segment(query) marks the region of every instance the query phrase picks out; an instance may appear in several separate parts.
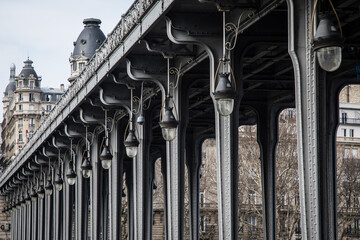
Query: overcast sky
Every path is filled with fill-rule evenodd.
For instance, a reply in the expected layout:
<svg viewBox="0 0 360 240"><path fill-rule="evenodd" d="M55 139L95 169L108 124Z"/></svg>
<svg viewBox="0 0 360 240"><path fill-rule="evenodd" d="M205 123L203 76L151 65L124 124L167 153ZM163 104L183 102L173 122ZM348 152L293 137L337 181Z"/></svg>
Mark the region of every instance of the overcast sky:
<svg viewBox="0 0 360 240"><path fill-rule="evenodd" d="M59 1L41 0L0 0L0 95L2 100L4 90L9 82L9 72L11 63L16 64L16 75L19 74L28 56L34 62L33 65L38 75L42 77L42 86L55 87L59 87L62 82L68 87L67 79L70 75L70 67L69 60L70 54L73 50L73 43L77 38L84 26L82 22L84 18L98 18L102 20L101 28L105 35L111 32L122 16L135 0L63 0ZM2 104L1 102L0 115L0 121L2 121Z"/></svg>

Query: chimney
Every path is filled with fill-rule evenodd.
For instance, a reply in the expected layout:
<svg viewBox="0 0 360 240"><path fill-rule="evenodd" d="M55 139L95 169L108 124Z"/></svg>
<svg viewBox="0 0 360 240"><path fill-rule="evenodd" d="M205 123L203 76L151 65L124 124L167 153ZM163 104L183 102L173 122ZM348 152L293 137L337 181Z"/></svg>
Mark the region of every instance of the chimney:
<svg viewBox="0 0 360 240"><path fill-rule="evenodd" d="M63 92L64 92L64 84L60 84L60 91Z"/></svg>

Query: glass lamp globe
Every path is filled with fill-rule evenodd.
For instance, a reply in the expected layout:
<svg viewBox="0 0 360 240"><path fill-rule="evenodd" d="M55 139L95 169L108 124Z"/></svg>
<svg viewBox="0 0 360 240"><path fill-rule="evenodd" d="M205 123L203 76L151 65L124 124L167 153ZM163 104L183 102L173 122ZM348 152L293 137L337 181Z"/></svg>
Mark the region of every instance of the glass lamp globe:
<svg viewBox="0 0 360 240"><path fill-rule="evenodd" d="M63 180L60 173L58 172L55 177L54 184L55 184L55 188L57 191L61 191L63 188Z"/></svg>
<svg viewBox="0 0 360 240"><path fill-rule="evenodd" d="M48 179L45 187L45 194L49 196L52 195L53 191L53 186L50 179Z"/></svg>
<svg viewBox="0 0 360 240"><path fill-rule="evenodd" d="M331 72L335 71L340 67L342 60L342 48L337 46L329 46L331 47L327 47L319 49L318 49L316 53L318 61L320 67L326 71Z"/></svg>
<svg viewBox="0 0 360 240"><path fill-rule="evenodd" d="M42 185L40 185L37 192L39 199L44 199L45 195L45 191Z"/></svg>
<svg viewBox="0 0 360 240"><path fill-rule="evenodd" d="M135 158L138 152L138 147L139 143L134 132L134 130L130 130L128 135L124 143L126 149L126 153L129 158Z"/></svg>
<svg viewBox="0 0 360 240"><path fill-rule="evenodd" d="M85 158L85 159L82 164L81 168L83 177L86 178L90 178L92 170L92 168L89 158Z"/></svg>
<svg viewBox="0 0 360 240"><path fill-rule="evenodd" d="M35 202L37 199L37 194L35 188L36 187L33 187L30 197L31 197L31 201Z"/></svg>
<svg viewBox="0 0 360 240"><path fill-rule="evenodd" d="M66 175L68 184L70 185L74 185L76 181L76 174L73 168L72 163L73 162L70 162L70 166L69 167Z"/></svg>
<svg viewBox="0 0 360 240"><path fill-rule="evenodd" d="M220 115L225 116L231 115L232 111L233 113L235 92L231 83L229 79L229 74L227 73L219 73L216 88L214 93L214 97L216 102L216 107Z"/></svg>
<svg viewBox="0 0 360 240"><path fill-rule="evenodd" d="M104 169L109 169L111 167L111 163L113 156L111 153L111 152L108 146L106 144L103 148L102 152L100 156L101 164Z"/></svg>
<svg viewBox="0 0 360 240"><path fill-rule="evenodd" d="M172 111L172 108L168 107L165 107L165 111L161 121L159 124L162 130L162 135L165 141L172 141L176 136L178 123Z"/></svg>
<svg viewBox="0 0 360 240"><path fill-rule="evenodd" d="M342 60L342 47L343 39L341 35L332 22L328 17L324 17L326 18L321 19L315 34L313 42L313 47L317 57L320 66L324 71L332 72L336 70L340 67Z"/></svg>

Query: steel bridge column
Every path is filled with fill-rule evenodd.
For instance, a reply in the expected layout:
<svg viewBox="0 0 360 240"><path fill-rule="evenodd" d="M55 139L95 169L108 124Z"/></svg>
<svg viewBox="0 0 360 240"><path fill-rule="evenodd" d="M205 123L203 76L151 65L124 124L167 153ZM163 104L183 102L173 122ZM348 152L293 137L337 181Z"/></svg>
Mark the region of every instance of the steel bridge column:
<svg viewBox="0 0 360 240"><path fill-rule="evenodd" d="M50 238L50 234L51 216L51 196L45 195L45 200L44 198L45 206L45 213L44 211L45 219L44 225L45 229L45 234L44 238L45 240L49 240Z"/></svg>
<svg viewBox="0 0 360 240"><path fill-rule="evenodd" d="M109 170L109 175L110 173L109 179L111 179L111 185L110 183L111 193L111 227L112 239L121 239L121 232L122 228L121 224L122 202L122 197L123 175L123 168L124 150L121 135L119 131L120 125L116 121L112 130L110 138L110 144L112 151L113 156L111 168Z"/></svg>
<svg viewBox="0 0 360 240"><path fill-rule="evenodd" d="M296 1L287 0L288 5L289 29L289 53L293 61L295 76L295 89L297 116L298 142L299 179L300 195L301 220L302 238L307 239L325 239L330 240L337 239L336 208L336 183L335 179L336 169L334 156L335 150L331 143L328 136L323 137L320 128L320 123L323 118L324 109L324 102L321 102L324 92L319 87L317 67L313 50L311 44L311 17L314 4L314 0ZM334 137L332 131L326 127L324 133Z"/></svg>
<svg viewBox="0 0 360 240"><path fill-rule="evenodd" d="M27 228L27 209L28 207L26 203L25 207L22 207L23 215L23 225L22 230L23 228L22 238L25 239L26 239L27 231L28 231Z"/></svg>
<svg viewBox="0 0 360 240"><path fill-rule="evenodd" d="M276 184L276 147L278 140L278 113L281 108L276 108L272 103L264 104L258 107L257 106L258 116L258 141L260 148L261 171L262 187L263 220L264 234L264 239L269 240L275 240L276 238Z"/></svg>
<svg viewBox="0 0 360 240"><path fill-rule="evenodd" d="M152 239L152 183L151 164L150 155L150 148L152 124L152 119L148 111L144 112L146 120L144 125L138 125L137 127L139 135L138 137L139 141L139 151L136 158L133 161L133 167L135 176L133 176L136 184L134 184L136 197L136 206L135 210L136 220L136 239L142 240L143 239Z"/></svg>
<svg viewBox="0 0 360 240"><path fill-rule="evenodd" d="M38 234L38 239L40 240L44 240L45 234L45 210L45 199L39 199L38 202Z"/></svg>
<svg viewBox="0 0 360 240"><path fill-rule="evenodd" d="M77 150L77 169L79 169L79 173L77 175L77 181L75 186L76 194L76 198L75 207L76 211L75 218L76 219L75 224L75 231L76 239L82 240L87 238L88 220L87 215L88 217L88 208L89 194L88 189L89 183L89 179L85 179L82 175L81 171L80 171L83 159L83 151L85 150L79 147ZM97 137L95 137L94 142L97 141Z"/></svg>
<svg viewBox="0 0 360 240"><path fill-rule="evenodd" d="M187 137L186 154L186 158L188 169L189 182L190 204L190 236L192 240L198 240L200 235L199 229L200 209L199 199L200 185L200 175L201 157L201 148L203 139L195 135L191 135Z"/></svg>
<svg viewBox="0 0 360 240"><path fill-rule="evenodd" d="M127 220L128 226L128 239L131 240L135 240L135 213L135 192L134 194L133 172L132 163L130 163L126 168L126 184L128 192L127 194L128 214L128 222Z"/></svg>
<svg viewBox="0 0 360 240"><path fill-rule="evenodd" d="M55 190L54 195L54 239L59 240L61 240L63 235L62 234L62 229L63 223L62 219L64 207L63 209L63 191L65 190L59 191ZM66 180L64 177L64 173L62 177L65 180L63 184L64 185L66 184Z"/></svg>
<svg viewBox="0 0 360 240"><path fill-rule="evenodd" d="M64 203L64 207L63 228L63 232L64 240L68 240L72 239L72 234L73 214L74 194L74 186L70 186L67 182L64 185L63 191L64 191L63 197ZM81 172L76 168L75 170L77 175L81 174ZM69 164L69 161L67 161L67 168Z"/></svg>
<svg viewBox="0 0 360 240"><path fill-rule="evenodd" d="M98 154L99 150L98 142L96 141L95 140L91 146L91 156L92 156L91 160L93 168L91 177L90 186L91 198L90 202L91 210L91 224L92 238L95 239L100 239L100 220L101 202L100 198L101 186L100 184L102 183L101 178L101 165L99 161Z"/></svg>
<svg viewBox="0 0 360 240"><path fill-rule="evenodd" d="M31 201L31 203L32 209L31 207L32 212L31 217L32 237L31 239L33 240L37 240L37 228L38 220L37 215L38 217L37 210L38 212L37 202L38 200L34 201L36 202Z"/></svg>
<svg viewBox="0 0 360 240"><path fill-rule="evenodd" d="M179 124L177 130L177 134L174 140L166 142L166 179L167 183L166 190L166 206L167 214L166 212L167 222L166 235L168 240L172 240L183 239L184 235L184 169L185 165L184 161L185 155L185 145L186 129L187 125L183 107L183 99L181 83L179 81L179 87L175 89L173 98L178 112L179 120L178 118Z"/></svg>
<svg viewBox="0 0 360 240"><path fill-rule="evenodd" d="M31 239L32 231L32 226L31 222L32 216L32 204L30 201L30 204L27 204L27 219L26 217L27 224L27 228L26 239L30 240Z"/></svg>

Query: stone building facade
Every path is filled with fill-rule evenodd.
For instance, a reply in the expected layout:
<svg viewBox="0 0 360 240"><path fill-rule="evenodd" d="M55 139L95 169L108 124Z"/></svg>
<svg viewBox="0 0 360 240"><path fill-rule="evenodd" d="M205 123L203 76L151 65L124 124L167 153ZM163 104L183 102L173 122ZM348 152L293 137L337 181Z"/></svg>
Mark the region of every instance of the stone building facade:
<svg viewBox="0 0 360 240"><path fill-rule="evenodd" d="M32 67L33 61L29 59L23 62L25 64L18 76L16 76L16 70L15 65L12 65L10 69L10 81L4 93L3 105L2 137L3 141L1 147L3 155L3 163L7 164L18 154L48 114L53 108L56 103L61 97L64 92L64 86L62 83L59 89L51 88L42 88L41 85L42 77L38 76L33 66Z"/></svg>

